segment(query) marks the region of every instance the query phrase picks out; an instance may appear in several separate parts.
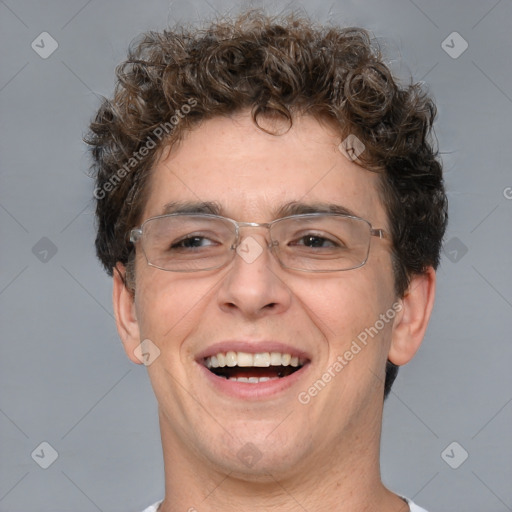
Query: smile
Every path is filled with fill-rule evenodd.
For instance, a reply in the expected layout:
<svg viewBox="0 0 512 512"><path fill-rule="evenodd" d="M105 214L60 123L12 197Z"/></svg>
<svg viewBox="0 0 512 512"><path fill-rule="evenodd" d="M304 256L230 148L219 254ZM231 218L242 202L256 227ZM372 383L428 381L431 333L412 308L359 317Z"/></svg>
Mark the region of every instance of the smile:
<svg viewBox="0 0 512 512"><path fill-rule="evenodd" d="M280 396L292 387L298 386L310 371L312 360L310 354L297 347L275 341L226 340L214 344L197 354L195 360L203 376L209 384L208 390L244 400L261 400Z"/></svg>
<svg viewBox="0 0 512 512"><path fill-rule="evenodd" d="M275 352L262 352L254 353L229 351L227 352L219 352L214 355L204 358L204 366L211 372L217 376L232 381L255 384L287 377L302 368L307 361L306 359L295 356L289 353Z"/></svg>

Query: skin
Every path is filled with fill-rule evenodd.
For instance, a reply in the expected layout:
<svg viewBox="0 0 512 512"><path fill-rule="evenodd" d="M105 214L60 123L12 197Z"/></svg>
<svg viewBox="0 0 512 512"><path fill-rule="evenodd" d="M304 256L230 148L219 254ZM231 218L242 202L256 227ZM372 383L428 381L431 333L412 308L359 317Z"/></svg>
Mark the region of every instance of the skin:
<svg viewBox="0 0 512 512"><path fill-rule="evenodd" d="M134 353L142 340L149 339L160 349L160 355L147 369L158 401L166 479L166 497L160 511L316 511L320 510L406 512L409 506L382 485L379 467L379 452L386 359L402 366L410 360L420 346L434 302L435 274L431 268L423 275L413 277L405 297L395 297L389 241L372 237L369 259L363 267L345 272L314 274L283 269L267 249L251 264L238 256L224 269L186 274L167 272L148 266L142 251L137 250L135 294L131 294L115 271L114 276L114 306L118 329L129 359L140 364ZM338 149L341 138L333 128L310 117L297 117L290 131L275 137L256 128L247 111L231 116L208 120L187 134L179 144L163 154L154 169L142 221L162 213L165 204L178 200L219 202L225 216L244 222L270 222L277 208L290 201L335 203L347 207L377 228L388 229L388 220L378 192L379 176L348 160ZM204 378L195 359L198 353L216 342L233 339L272 340L287 343L313 355L306 373L290 389L264 399L241 400L216 391ZM306 390L346 352L357 335L375 323L395 303L402 309L307 405L299 402L297 394ZM249 468L236 454L248 443L254 444L262 457ZM244 228L263 248L268 234L265 229Z"/></svg>

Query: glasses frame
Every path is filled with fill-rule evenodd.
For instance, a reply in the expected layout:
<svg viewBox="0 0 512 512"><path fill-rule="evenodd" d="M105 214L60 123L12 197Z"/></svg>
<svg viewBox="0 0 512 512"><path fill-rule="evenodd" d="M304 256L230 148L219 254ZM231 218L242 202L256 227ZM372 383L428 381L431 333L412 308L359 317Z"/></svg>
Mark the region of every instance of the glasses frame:
<svg viewBox="0 0 512 512"><path fill-rule="evenodd" d="M205 271L213 270L223 268L233 261L237 248L242 241L240 234L240 228L252 227L255 228L265 228L269 230L270 241L266 246L274 255L282 267L287 269L310 273L320 273L339 272L357 269L365 265L369 256L371 244L371 237L376 237L380 239L389 239L389 233L381 228L373 228L372 224L367 220L360 217L341 213L321 212L314 212L287 216L279 218L267 223L243 222L239 222L230 218L213 214L191 213L173 213L155 216L147 219L138 227L130 230L129 235L129 241L134 245L141 241L144 234L144 226L151 221L162 218L186 216L187 217L200 217L204 218L217 219L230 222L235 227L235 241L228 250L233 250L233 257L220 265L215 266L204 269L182 270L167 269L151 263L148 258L143 246L142 249L148 265L164 271L185 273ZM327 270L320 269L316 270L303 269L288 266L283 263L275 250L279 242L272 239L271 227L284 220L293 219L322 217L328 216L353 219L358 221L362 221L368 225L370 236L366 255L362 263L356 266L347 269Z"/></svg>

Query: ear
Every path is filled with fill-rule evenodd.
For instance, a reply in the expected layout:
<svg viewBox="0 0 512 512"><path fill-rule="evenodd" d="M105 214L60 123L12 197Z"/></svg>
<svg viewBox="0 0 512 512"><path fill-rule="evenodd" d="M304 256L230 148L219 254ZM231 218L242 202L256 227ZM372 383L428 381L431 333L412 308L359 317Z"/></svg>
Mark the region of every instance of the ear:
<svg viewBox="0 0 512 512"><path fill-rule="evenodd" d="M436 275L433 267L428 267L425 273L413 276L404 297L400 301L402 308L397 316L394 324L391 344L388 357L391 362L399 366L408 363L413 357L421 345L434 304L436 279Z"/></svg>
<svg viewBox="0 0 512 512"><path fill-rule="evenodd" d="M113 305L117 329L127 355L130 360L137 364L143 364L135 355L135 350L140 344L140 332L135 310L134 295L126 286L125 281L126 269L124 265L118 263L114 269L113 274Z"/></svg>

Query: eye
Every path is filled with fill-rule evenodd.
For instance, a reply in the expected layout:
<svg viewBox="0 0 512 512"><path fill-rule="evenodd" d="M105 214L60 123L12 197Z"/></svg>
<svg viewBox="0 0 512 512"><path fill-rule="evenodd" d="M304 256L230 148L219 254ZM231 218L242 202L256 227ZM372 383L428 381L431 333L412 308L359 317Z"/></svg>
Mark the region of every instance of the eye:
<svg viewBox="0 0 512 512"><path fill-rule="evenodd" d="M210 247L218 244L214 241L202 236L190 235L182 239L172 243L169 248L169 250L182 249L191 249L205 247Z"/></svg>
<svg viewBox="0 0 512 512"><path fill-rule="evenodd" d="M316 234L307 234L302 236L295 241L290 243L290 245L298 245L307 247L312 248L337 248L342 247L342 244L324 236Z"/></svg>
<svg viewBox="0 0 512 512"><path fill-rule="evenodd" d="M307 235L301 239L304 245L310 247L315 248L324 247L329 246L327 247L332 247L335 245L329 240L323 237L315 235Z"/></svg>

